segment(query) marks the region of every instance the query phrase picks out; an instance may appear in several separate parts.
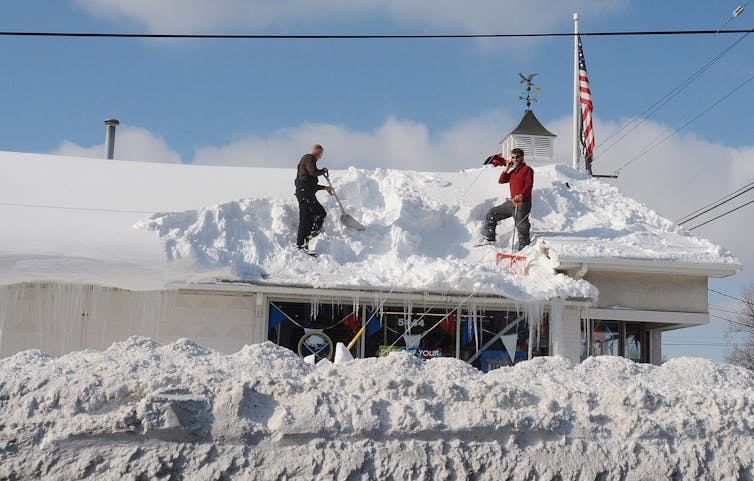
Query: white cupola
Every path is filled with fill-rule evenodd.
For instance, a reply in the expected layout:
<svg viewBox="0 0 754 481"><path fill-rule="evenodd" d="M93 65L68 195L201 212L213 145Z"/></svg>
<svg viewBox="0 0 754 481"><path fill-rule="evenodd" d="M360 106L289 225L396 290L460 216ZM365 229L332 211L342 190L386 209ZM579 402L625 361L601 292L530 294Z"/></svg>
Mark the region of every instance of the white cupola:
<svg viewBox="0 0 754 481"><path fill-rule="evenodd" d="M518 126L500 142L502 155L508 160L512 149L519 148L523 150L525 161L532 165L550 163L554 161L553 142L556 135L548 131L539 121L530 108L532 102L537 100L531 96L531 91L534 84L532 78L538 74L534 73L527 76L520 73L521 83L526 84L526 96L519 97L526 103L526 109ZM534 93L539 93L540 89L536 88Z"/></svg>
<svg viewBox="0 0 754 481"><path fill-rule="evenodd" d="M554 154L553 149L553 142L556 135L548 131L539 121L531 110L527 109L518 126L501 141L501 151L506 159L510 158L511 149L520 148L524 151L524 157L526 162L532 165L550 163L553 161Z"/></svg>

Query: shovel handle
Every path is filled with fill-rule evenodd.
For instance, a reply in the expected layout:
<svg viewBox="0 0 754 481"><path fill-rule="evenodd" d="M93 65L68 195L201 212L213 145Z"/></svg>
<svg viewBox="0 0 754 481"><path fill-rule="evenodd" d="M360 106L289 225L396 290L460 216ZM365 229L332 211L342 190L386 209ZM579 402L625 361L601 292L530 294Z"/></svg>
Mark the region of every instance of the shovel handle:
<svg viewBox="0 0 754 481"><path fill-rule="evenodd" d="M329 186L333 191L333 195L334 195L340 207L342 212L345 213L345 211L340 200L338 195L329 179L329 175L325 174L324 176L326 179Z"/></svg>
<svg viewBox="0 0 754 481"><path fill-rule="evenodd" d="M517 201L513 200L514 210L514 227L511 236L511 247L510 249L512 254L514 251L514 242L516 235L517 230L517 226L516 222L518 209L520 204Z"/></svg>
<svg viewBox="0 0 754 481"><path fill-rule="evenodd" d="M366 326L363 326L357 333L347 346L347 348L349 351L362 335L364 331Z"/></svg>

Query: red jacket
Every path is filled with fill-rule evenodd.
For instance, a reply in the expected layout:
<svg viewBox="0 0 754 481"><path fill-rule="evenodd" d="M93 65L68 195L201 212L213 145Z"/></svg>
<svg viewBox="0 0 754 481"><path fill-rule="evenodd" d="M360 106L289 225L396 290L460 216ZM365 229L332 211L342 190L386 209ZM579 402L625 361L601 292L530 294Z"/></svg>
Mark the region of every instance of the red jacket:
<svg viewBox="0 0 754 481"><path fill-rule="evenodd" d="M506 172L501 173L498 181L500 184L509 183L510 187L511 199L514 199L519 194L521 194L524 202L531 202L534 174L533 169L524 162L522 162L519 167L506 173Z"/></svg>

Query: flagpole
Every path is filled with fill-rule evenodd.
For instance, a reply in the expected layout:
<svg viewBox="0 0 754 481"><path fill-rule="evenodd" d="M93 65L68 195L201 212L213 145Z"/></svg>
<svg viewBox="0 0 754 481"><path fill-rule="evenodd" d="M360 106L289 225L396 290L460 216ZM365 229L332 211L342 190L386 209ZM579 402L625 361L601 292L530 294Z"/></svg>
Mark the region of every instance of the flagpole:
<svg viewBox="0 0 754 481"><path fill-rule="evenodd" d="M578 52L578 32L579 34L578 23L579 17L578 13L573 13L574 27L574 81L573 104L573 137L572 160L572 167L577 170L579 166L579 138L580 134L579 123L580 116L579 109L579 75Z"/></svg>

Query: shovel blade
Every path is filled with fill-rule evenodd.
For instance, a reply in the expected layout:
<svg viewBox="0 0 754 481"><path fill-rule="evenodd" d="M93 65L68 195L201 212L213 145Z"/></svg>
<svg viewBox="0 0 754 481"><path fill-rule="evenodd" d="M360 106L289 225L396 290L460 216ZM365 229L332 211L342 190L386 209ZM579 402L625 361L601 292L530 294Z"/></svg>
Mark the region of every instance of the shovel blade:
<svg viewBox="0 0 754 481"><path fill-rule="evenodd" d="M342 213L340 217L341 223L346 226L360 231L363 231L367 228L364 226L354 218L350 215L346 213Z"/></svg>

